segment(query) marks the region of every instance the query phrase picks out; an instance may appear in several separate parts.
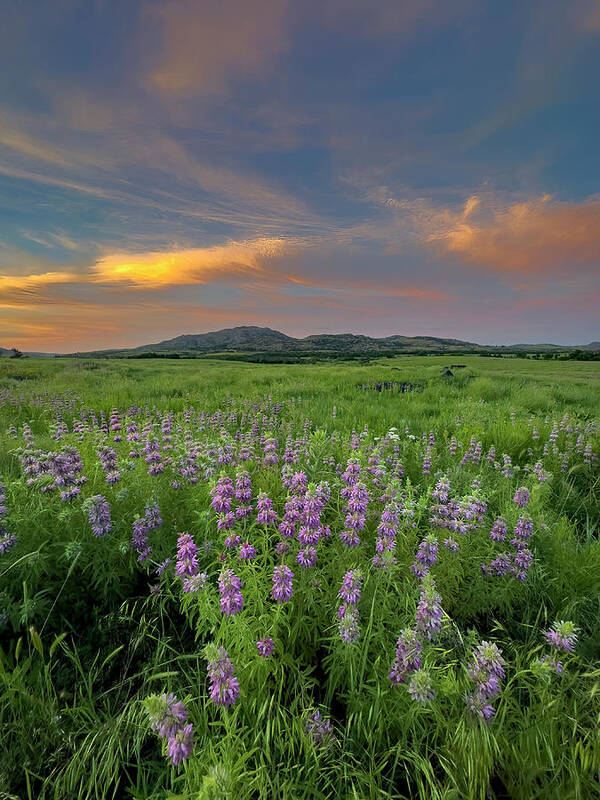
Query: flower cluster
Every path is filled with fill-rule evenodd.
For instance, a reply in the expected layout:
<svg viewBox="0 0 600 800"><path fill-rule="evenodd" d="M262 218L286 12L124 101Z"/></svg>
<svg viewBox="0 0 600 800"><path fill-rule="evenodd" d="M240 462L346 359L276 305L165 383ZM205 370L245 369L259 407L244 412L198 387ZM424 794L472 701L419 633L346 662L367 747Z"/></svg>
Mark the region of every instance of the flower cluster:
<svg viewBox="0 0 600 800"><path fill-rule="evenodd" d="M86 510L93 534L98 537L102 537L109 533L112 527L110 509L110 505L104 496L100 495L95 495L86 499L83 505L84 510Z"/></svg>
<svg viewBox="0 0 600 800"><path fill-rule="evenodd" d="M7 514L6 499L6 494L4 484L0 481L0 555L4 554L14 547L17 543L17 537L8 531L5 524L5 519Z"/></svg>
<svg viewBox="0 0 600 800"><path fill-rule="evenodd" d="M269 657L273 653L275 645L273 639L269 637L265 637L257 642L257 649L259 653L262 657Z"/></svg>
<svg viewBox="0 0 600 800"><path fill-rule="evenodd" d="M435 584L431 575L427 575L422 584L422 588L419 601L417 607L415 625L415 630L429 640L433 639L441 629L443 613L440 596L436 591Z"/></svg>
<svg viewBox="0 0 600 800"><path fill-rule="evenodd" d="M154 504L146 507L144 516L136 518L133 524L132 547L138 554L138 562L142 563L150 556L152 549L149 543L148 536L149 532L161 526L162 522L158 505Z"/></svg>
<svg viewBox="0 0 600 800"><path fill-rule="evenodd" d="M395 660L391 668L389 675L390 681L395 685L405 683L410 675L421 668L421 658L422 644L414 630L410 629L405 629L401 633L397 641L397 646Z"/></svg>
<svg viewBox="0 0 600 800"><path fill-rule="evenodd" d="M262 492L258 494L257 505L257 523L267 525L277 522L277 514L272 507L272 502L266 493Z"/></svg>
<svg viewBox="0 0 600 800"><path fill-rule="evenodd" d="M186 723L189 714L183 703L177 699L175 695L171 693L159 695L154 695L147 698L144 703L150 720L150 727L160 737L166 741L166 749L173 764L178 765L190 756L193 746L193 727L191 723Z"/></svg>
<svg viewBox="0 0 600 800"><path fill-rule="evenodd" d="M357 607L361 594L361 590L363 578L361 571L357 569L346 572L338 593L342 601L338 609L339 630L340 636L345 642L351 643L357 640L359 636L359 613Z"/></svg>
<svg viewBox="0 0 600 800"><path fill-rule="evenodd" d="M420 669L411 676L408 688L408 692L412 698L414 700L424 704L431 701L435 698L435 693L433 689L430 675L428 671L424 669Z"/></svg>
<svg viewBox="0 0 600 800"><path fill-rule="evenodd" d="M285 565L280 565L275 567L272 580L271 594L274 600L280 603L286 602L290 600L293 594L293 573L291 569Z"/></svg>
<svg viewBox="0 0 600 800"><path fill-rule="evenodd" d="M559 657L561 653L570 653L574 652L577 642L576 626L570 621L555 621L550 630L543 632L544 637L552 649L550 655L546 655L542 657L541 661L547 665L560 675L563 671L563 665Z"/></svg>
<svg viewBox="0 0 600 800"><path fill-rule="evenodd" d="M306 725L306 731L315 745L319 747L324 747L331 746L335 740L335 735L332 726L331 721L323 716L318 709L309 715Z"/></svg>
<svg viewBox="0 0 600 800"><path fill-rule="evenodd" d="M357 547L360 543L359 533L365 526L367 506L369 501L369 495L364 483L357 482L341 490L341 496L347 499L345 522L344 520L345 528L340 534L341 541L348 547Z"/></svg>
<svg viewBox="0 0 600 800"><path fill-rule="evenodd" d="M220 601L221 609L225 616L231 616L241 611L244 602L242 594L240 590L242 586L242 582L232 569L224 569L220 574L218 581L219 588L221 596Z"/></svg>
<svg viewBox="0 0 600 800"><path fill-rule="evenodd" d="M470 711L488 722L493 718L495 710L490 701L499 693L502 681L505 675L505 661L499 648L493 643L484 641L474 650L472 660L467 672L474 685L473 689L466 694L466 704Z"/></svg>
<svg viewBox="0 0 600 800"><path fill-rule="evenodd" d="M205 647L205 657L207 661L207 671L210 683L210 698L216 705L227 707L235 703L239 697L239 683L234 674L234 667L224 647L210 644Z"/></svg>
<svg viewBox="0 0 600 800"><path fill-rule="evenodd" d="M385 506L382 513L380 522L377 529L377 537L375 547L376 553L372 560L372 565L377 568L388 568L394 565L396 561L393 554L396 544L396 538L399 522L399 511L398 504L394 501L390 501Z"/></svg>

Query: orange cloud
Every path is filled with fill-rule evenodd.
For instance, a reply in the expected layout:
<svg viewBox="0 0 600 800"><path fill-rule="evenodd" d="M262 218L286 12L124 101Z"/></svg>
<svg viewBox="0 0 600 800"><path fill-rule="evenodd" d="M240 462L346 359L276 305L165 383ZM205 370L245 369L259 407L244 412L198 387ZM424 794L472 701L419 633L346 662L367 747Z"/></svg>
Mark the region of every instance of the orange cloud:
<svg viewBox="0 0 600 800"><path fill-rule="evenodd" d="M244 242L233 242L225 245L171 252L155 252L136 254L115 254L107 255L96 263L93 269L93 278L96 282L117 283L127 283L134 287L146 289L155 289L169 286L199 284L227 275L245 273L259 275L264 272L264 267L260 264L261 259L271 258L282 254L289 246L287 241L281 238L263 238L252 241Z"/></svg>
<svg viewBox="0 0 600 800"><path fill-rule="evenodd" d="M0 276L0 308L18 308L29 303L36 292L44 287L59 284L71 283L81 278L72 273L56 271L36 274L17 276Z"/></svg>
<svg viewBox="0 0 600 800"><path fill-rule="evenodd" d="M600 251L600 198L595 197L581 203L555 202L548 194L538 198L481 214L477 220L472 221L473 198L468 201L462 214L455 216L440 214L436 220L443 228L429 233L426 241L467 262L493 271L508 272L541 273L565 271L578 264L597 263ZM450 224L445 226L445 217L450 216Z"/></svg>

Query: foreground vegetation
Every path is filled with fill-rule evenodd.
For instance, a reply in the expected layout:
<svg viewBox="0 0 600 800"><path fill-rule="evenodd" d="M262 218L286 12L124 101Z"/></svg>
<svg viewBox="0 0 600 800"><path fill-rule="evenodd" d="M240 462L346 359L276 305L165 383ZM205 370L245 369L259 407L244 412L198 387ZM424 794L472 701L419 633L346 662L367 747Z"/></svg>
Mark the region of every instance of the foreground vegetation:
<svg viewBox="0 0 600 800"><path fill-rule="evenodd" d="M441 375L448 358L386 358L368 365L267 366L204 360L176 362L18 359L0 363L0 475L6 500L0 503L0 797L13 798L446 798L591 798L600 796L600 543L598 364L462 357L452 376Z"/></svg>

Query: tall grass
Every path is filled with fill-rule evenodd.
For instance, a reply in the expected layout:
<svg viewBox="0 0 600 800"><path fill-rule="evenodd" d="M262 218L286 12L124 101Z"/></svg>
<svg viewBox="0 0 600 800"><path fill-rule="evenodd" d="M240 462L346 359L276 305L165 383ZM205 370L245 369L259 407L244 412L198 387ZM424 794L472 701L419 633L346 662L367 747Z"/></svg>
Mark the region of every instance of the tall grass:
<svg viewBox="0 0 600 800"><path fill-rule="evenodd" d="M0 479L5 483L8 528L19 544L0 556L0 798L600 798L600 473L583 452L600 450L597 395L600 369L595 365L464 357L466 368L451 378L441 376L444 359L409 357L369 365L259 366L231 362L112 362L91 360L25 360L0 363ZM258 525L253 515L233 528L254 543L257 559L243 563L224 545L209 491L221 472L235 477L236 465L217 462L222 448L238 453L242 435L253 442L254 455L245 465L252 475L253 497L267 491L280 517L288 490L282 485L281 464L264 466L261 436L277 436L280 458L288 436L302 443L297 469L313 483L328 481L332 492L323 514L333 536L319 543L317 567L305 569L273 550L280 539L276 526ZM422 648L437 697L431 703L414 702L405 687L390 684L389 673L401 629L413 626L420 590L419 580L410 571L419 543L428 534L439 534L440 554L431 570L445 611L441 633ZM492 521L502 514L513 528L521 512L512 501L516 486L525 485L532 491L526 510L534 522L533 561L525 581L482 575L481 565L499 551L488 535ZM66 445L78 447L87 480L79 497L63 503L57 491L40 492L40 481L27 482L19 456L26 444L22 426L30 425L35 449L56 453ZM131 406L140 429L148 425L163 447L168 441L160 425L172 411L173 449L163 448L164 473L151 476L144 458L128 459L129 444L93 425L80 437L75 421L117 408L124 423ZM174 692L188 710L194 728L194 752L182 767L170 765L159 739L149 728L143 700L154 693ZM475 494L488 504L485 519L461 540L458 554L441 547L445 534L430 525L431 490L443 474L459 499ZM485 638L501 646L508 669L489 724L467 712L468 668L473 649ZM385 438L392 425L399 430L398 456L404 468L399 487L402 507L411 511L397 532L392 570L371 567L382 502L378 496L390 487L394 439ZM360 546L350 550L338 538L345 516L339 466L356 452L372 497ZM208 695L204 648L207 642L226 646L240 683L240 699L228 709L216 707ZM177 551L177 533L187 530L199 547L199 568L207 573L207 589L186 595L170 564L159 578L155 567ZM345 572L359 566L363 573L359 640L346 644L338 635L336 595ZM549 652L542 633L558 619L572 620L580 634L576 653L565 658L561 676L544 667L539 660ZM140 565L131 549L132 524L149 503L158 504L163 522L151 533L152 557ZM224 563L243 578L244 607L241 613L225 618L219 607L217 580ZM110 501L112 528L107 537L93 537L82 500L101 493ZM294 569L294 598L279 606L269 596L273 566L282 559ZM326 747L306 735L309 715L317 710L332 721L333 734ZM177 476L177 460L196 442L199 482L189 483ZM110 486L96 453L108 443L118 452L120 481ZM381 381L418 382L422 390L406 393L368 391L356 387ZM435 432L431 476L423 473L424 435ZM379 488L368 471L369 458L376 456L388 471ZM256 640L269 634L275 641L275 654L258 657ZM482 460L461 463L471 441L481 442ZM510 456L514 478L501 475L502 455ZM555 453L551 432L567 414ZM531 468L541 461L547 481L539 482ZM357 451L350 448L352 433L363 434ZM495 446L497 467L484 457ZM56 438L57 424L68 429Z"/></svg>

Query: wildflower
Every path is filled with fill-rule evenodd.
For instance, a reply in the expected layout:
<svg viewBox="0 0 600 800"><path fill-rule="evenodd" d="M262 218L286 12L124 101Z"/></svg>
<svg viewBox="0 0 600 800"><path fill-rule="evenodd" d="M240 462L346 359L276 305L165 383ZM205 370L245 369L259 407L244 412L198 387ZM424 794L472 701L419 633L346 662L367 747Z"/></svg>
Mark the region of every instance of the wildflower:
<svg viewBox="0 0 600 800"><path fill-rule="evenodd" d="M351 548L357 547L360 543L360 539L358 535L355 531L349 531L345 530L340 532L339 537L343 544L348 547Z"/></svg>
<svg viewBox="0 0 600 800"><path fill-rule="evenodd" d="M156 569L156 575L158 576L162 575L164 571L170 563L170 558L166 558Z"/></svg>
<svg viewBox="0 0 600 800"><path fill-rule="evenodd" d="M149 714L150 718L151 729L156 732L163 738L167 738L172 732L180 727L188 717L188 713L183 703L177 700L176 696L171 693L163 694L150 706Z"/></svg>
<svg viewBox="0 0 600 800"><path fill-rule="evenodd" d="M255 558L256 554L256 550L253 545L246 541L241 544L239 548L239 555L242 560L251 560Z"/></svg>
<svg viewBox="0 0 600 800"><path fill-rule="evenodd" d="M138 518L133 522L132 548L138 552L138 561L142 562L151 554L152 550L148 543L148 533L162 524L160 513L158 506L156 505L146 507L145 513L144 517Z"/></svg>
<svg viewBox="0 0 600 800"><path fill-rule="evenodd" d="M188 758L192 750L193 744L193 729L192 724L188 724L178 730L173 735L169 736L167 743L168 753L174 765L178 765L184 760Z"/></svg>
<svg viewBox="0 0 600 800"><path fill-rule="evenodd" d="M421 542L417 551L414 562L410 569L413 573L419 577L423 577L428 573L429 567L436 563L438 552L438 541L436 537L430 534Z"/></svg>
<svg viewBox="0 0 600 800"><path fill-rule="evenodd" d="M311 546L310 546L300 549L297 555L297 562L300 566L305 567L311 567L315 566L317 559L317 552L315 548Z"/></svg>
<svg viewBox="0 0 600 800"><path fill-rule="evenodd" d="M516 491L512 501L517 505L523 507L528 503L530 498L530 494L529 490L525 487L519 487Z"/></svg>
<svg viewBox="0 0 600 800"><path fill-rule="evenodd" d="M245 470L240 470L236 473L235 492L235 498L239 503L246 504L250 503L252 499L252 490L250 474Z"/></svg>
<svg viewBox="0 0 600 800"><path fill-rule="evenodd" d="M220 514L217 520L217 529L218 531L230 529L235 524L236 520L236 515L234 511L229 511L224 514Z"/></svg>
<svg viewBox="0 0 600 800"><path fill-rule="evenodd" d="M358 639L360 632L358 623L359 619L359 611L352 605L345 606L340 606L339 610L343 612L338 624L340 637L347 643L352 643Z"/></svg>
<svg viewBox="0 0 600 800"><path fill-rule="evenodd" d="M293 573L291 569L285 565L275 567L272 580L273 584L271 592L273 599L279 602L286 602L291 599L293 592Z"/></svg>
<svg viewBox="0 0 600 800"><path fill-rule="evenodd" d="M226 651L223 647L210 644L205 647L205 656L207 660L207 671L210 683L210 698L217 705L227 707L235 703L239 696L239 683L234 674L234 667Z"/></svg>
<svg viewBox="0 0 600 800"><path fill-rule="evenodd" d="M306 726L306 731L310 736L315 745L322 747L332 744L334 740L335 736L333 732L331 721L323 717L321 713L317 710L309 716Z"/></svg>
<svg viewBox="0 0 600 800"><path fill-rule="evenodd" d="M240 591L242 583L239 577L230 569L224 569L220 574L218 582L219 588L221 595L220 603L222 612L227 616L231 616L241 611L243 604L243 597Z"/></svg>
<svg viewBox="0 0 600 800"><path fill-rule="evenodd" d="M361 468L359 460L354 457L350 457L347 462L346 470L342 473L341 478L347 486L351 486L357 483L360 475Z"/></svg>
<svg viewBox="0 0 600 800"><path fill-rule="evenodd" d="M543 632L543 634L549 644L557 650L562 650L566 652L573 652L577 642L577 638L576 629L573 623L569 621L557 621L553 623L552 628L548 631Z"/></svg>
<svg viewBox="0 0 600 800"><path fill-rule="evenodd" d="M145 704L150 721L150 726L161 738L166 739L167 752L173 764L178 765L190 755L193 744L193 727L191 723L186 723L188 713L183 703L177 699L174 694L170 693L159 696L154 695L147 698Z"/></svg>
<svg viewBox="0 0 600 800"><path fill-rule="evenodd" d="M346 573L342 581L342 585L338 593L344 602L354 605L358 604L361 594L361 587L363 578L360 570L351 570Z"/></svg>
<svg viewBox="0 0 600 800"><path fill-rule="evenodd" d="M501 542L505 540L507 531L507 525L506 520L502 517L498 517L495 521L490 532L490 538L494 541Z"/></svg>
<svg viewBox="0 0 600 800"><path fill-rule="evenodd" d="M16 535L10 533L5 530L4 531L0 525L0 555L4 554L14 547L17 543L17 539Z"/></svg>
<svg viewBox="0 0 600 800"><path fill-rule="evenodd" d="M431 701L435 698L435 693L432 687L430 675L425 669L420 669L412 675L409 684L408 691L412 699L424 704Z"/></svg>
<svg viewBox="0 0 600 800"><path fill-rule="evenodd" d="M474 689L465 696L467 707L476 715L489 722L495 712L494 708L488 701L493 698L499 693L502 681L505 675L505 661L499 648L493 643L484 641L474 650L472 661L468 669L468 674L474 684Z"/></svg>
<svg viewBox="0 0 600 800"><path fill-rule="evenodd" d="M198 568L197 554L198 550L191 535L186 533L180 533L178 539L178 546L176 568L176 574L183 576L193 576L197 574Z"/></svg>
<svg viewBox="0 0 600 800"><path fill-rule="evenodd" d="M419 602L417 606L415 630L423 635L431 641L441 628L443 612L441 605L441 597L435 590L435 584L430 575L423 582L422 589Z"/></svg>
<svg viewBox="0 0 600 800"><path fill-rule="evenodd" d="M257 642L257 647L259 654L263 657L269 657L273 653L275 645L273 639L269 637L265 637Z"/></svg>
<svg viewBox="0 0 600 800"><path fill-rule="evenodd" d="M409 675L421 668L421 655L422 645L415 631L410 629L404 629L397 641L396 657L389 674L390 681L395 685L406 682Z"/></svg>
<svg viewBox="0 0 600 800"><path fill-rule="evenodd" d="M207 584L208 576L206 572L203 572L184 579L183 584L183 593L195 593L206 588Z"/></svg>
<svg viewBox="0 0 600 800"><path fill-rule="evenodd" d="M234 493L233 481L227 476L223 476L218 479L217 483L210 491L212 498L211 505L216 512L221 513L226 513L230 511L231 505L231 499Z"/></svg>
<svg viewBox="0 0 600 800"><path fill-rule="evenodd" d="M260 524L271 524L277 521L277 514L272 508L272 502L266 493L262 492L258 494L257 507L257 522Z"/></svg>

